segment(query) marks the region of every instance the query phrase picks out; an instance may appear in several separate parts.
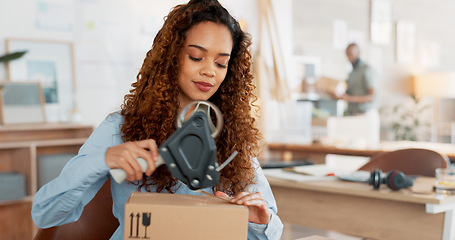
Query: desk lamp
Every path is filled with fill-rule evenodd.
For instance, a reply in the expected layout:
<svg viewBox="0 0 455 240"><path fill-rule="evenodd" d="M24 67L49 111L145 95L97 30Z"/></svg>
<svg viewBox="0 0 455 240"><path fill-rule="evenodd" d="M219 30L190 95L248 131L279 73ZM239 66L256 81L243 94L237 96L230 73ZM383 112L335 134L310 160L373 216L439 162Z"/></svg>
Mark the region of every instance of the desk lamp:
<svg viewBox="0 0 455 240"><path fill-rule="evenodd" d="M438 141L439 135L440 106L440 99L455 99L455 71L450 72L443 72L429 73L416 76L413 79L413 91L416 97L420 98L425 97L429 97L434 99L432 132L431 137L433 142Z"/></svg>

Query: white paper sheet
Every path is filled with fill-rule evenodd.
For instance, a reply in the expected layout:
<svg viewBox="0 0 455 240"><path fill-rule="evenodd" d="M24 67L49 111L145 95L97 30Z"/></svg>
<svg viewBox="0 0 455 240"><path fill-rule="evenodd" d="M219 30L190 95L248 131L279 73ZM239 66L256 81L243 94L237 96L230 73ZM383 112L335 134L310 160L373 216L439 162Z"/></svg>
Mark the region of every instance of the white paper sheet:
<svg viewBox="0 0 455 240"><path fill-rule="evenodd" d="M281 169L263 169L264 173L266 177L272 177L280 179L293 181L300 182L312 181L329 180L335 180L338 178L331 176L316 176L306 175L285 171Z"/></svg>

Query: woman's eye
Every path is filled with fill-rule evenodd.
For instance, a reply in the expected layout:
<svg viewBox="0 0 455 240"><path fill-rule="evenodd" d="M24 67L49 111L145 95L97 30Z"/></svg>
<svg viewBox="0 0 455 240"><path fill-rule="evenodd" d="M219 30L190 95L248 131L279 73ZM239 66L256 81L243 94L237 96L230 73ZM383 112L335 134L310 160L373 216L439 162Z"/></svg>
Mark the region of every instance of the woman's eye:
<svg viewBox="0 0 455 240"><path fill-rule="evenodd" d="M196 61L197 62L202 60L202 58L197 58L190 55L189 54L189 59L193 60L191 61Z"/></svg>
<svg viewBox="0 0 455 240"><path fill-rule="evenodd" d="M225 68L228 66L218 63L216 63L218 67Z"/></svg>

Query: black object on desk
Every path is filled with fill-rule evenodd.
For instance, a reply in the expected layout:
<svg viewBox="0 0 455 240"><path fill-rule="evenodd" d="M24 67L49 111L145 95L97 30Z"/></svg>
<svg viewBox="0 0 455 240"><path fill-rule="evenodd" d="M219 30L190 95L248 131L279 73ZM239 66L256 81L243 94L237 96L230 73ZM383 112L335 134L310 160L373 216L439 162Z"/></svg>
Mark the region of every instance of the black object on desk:
<svg viewBox="0 0 455 240"><path fill-rule="evenodd" d="M306 159L302 160L285 161L275 160L270 160L266 162L262 163L261 162L261 167L264 169L283 168L299 166L307 165L311 165L315 164L311 161Z"/></svg>

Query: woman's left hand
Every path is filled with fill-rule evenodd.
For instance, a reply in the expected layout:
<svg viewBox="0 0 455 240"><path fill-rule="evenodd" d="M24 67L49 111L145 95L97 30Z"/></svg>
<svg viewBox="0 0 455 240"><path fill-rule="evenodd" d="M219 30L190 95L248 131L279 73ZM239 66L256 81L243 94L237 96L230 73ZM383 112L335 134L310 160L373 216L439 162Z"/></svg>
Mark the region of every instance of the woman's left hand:
<svg viewBox="0 0 455 240"><path fill-rule="evenodd" d="M255 193L245 192L240 192L229 201L239 205L244 205L248 207L249 213L248 221L253 223L262 224L268 224L270 219L270 214L271 216L270 210L267 206L265 201L263 199L260 192ZM229 196L223 192L218 191L215 194L216 196L227 197Z"/></svg>

